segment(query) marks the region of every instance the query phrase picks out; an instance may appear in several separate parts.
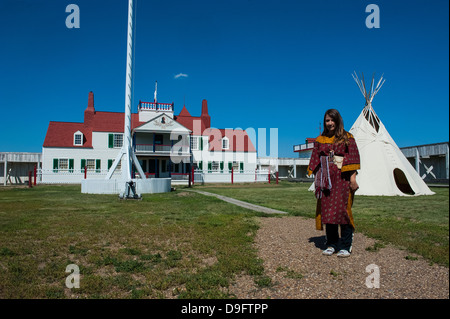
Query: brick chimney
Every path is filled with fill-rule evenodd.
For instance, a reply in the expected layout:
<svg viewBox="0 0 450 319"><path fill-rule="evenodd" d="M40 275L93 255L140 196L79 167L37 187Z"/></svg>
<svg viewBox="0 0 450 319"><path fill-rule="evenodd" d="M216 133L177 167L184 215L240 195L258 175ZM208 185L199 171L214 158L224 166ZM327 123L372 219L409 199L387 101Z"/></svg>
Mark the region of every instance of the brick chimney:
<svg viewBox="0 0 450 319"><path fill-rule="evenodd" d="M211 127L211 120L209 115L208 112L207 100L205 98L202 102L202 108L201 119L206 129Z"/></svg>
<svg viewBox="0 0 450 319"><path fill-rule="evenodd" d="M94 103L94 94L91 90L89 93L88 101L88 105L84 113L84 121L85 125L89 126L92 123L95 112Z"/></svg>

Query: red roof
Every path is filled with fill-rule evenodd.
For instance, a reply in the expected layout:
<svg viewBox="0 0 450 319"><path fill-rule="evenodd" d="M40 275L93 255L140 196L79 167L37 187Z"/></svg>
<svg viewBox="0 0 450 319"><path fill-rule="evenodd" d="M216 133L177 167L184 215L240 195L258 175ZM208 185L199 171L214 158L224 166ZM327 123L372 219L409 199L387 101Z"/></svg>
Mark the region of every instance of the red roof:
<svg viewBox="0 0 450 319"><path fill-rule="evenodd" d="M103 132L120 133L124 131L124 113L114 112L102 112L94 111L93 114L85 114L85 123L61 122L57 122L51 121L48 128L43 147L81 147L92 148L92 132ZM74 146L74 132L80 131L84 135L83 146ZM132 119L131 124L131 129L143 124L145 123L139 122L138 113L131 114Z"/></svg>
<svg viewBox="0 0 450 319"><path fill-rule="evenodd" d="M62 122L50 122L44 142L43 147L64 147L87 148L92 148L92 132L101 132L122 133L124 130L124 112L103 112L95 111L92 92L90 92L88 106L84 113L84 123ZM246 132L242 130L236 130L212 129L207 127L210 120L207 111L206 100L204 100L202 107L202 116L198 117L192 117L184 105L180 113L175 119L178 123L191 130L193 135L202 136L209 135L210 145L210 150L215 151L246 151L255 152L256 150ZM139 121L139 113L131 113L131 130L145 123ZM83 146L74 146L74 133L78 131L83 132ZM222 144L221 137L228 136L230 149L222 150Z"/></svg>

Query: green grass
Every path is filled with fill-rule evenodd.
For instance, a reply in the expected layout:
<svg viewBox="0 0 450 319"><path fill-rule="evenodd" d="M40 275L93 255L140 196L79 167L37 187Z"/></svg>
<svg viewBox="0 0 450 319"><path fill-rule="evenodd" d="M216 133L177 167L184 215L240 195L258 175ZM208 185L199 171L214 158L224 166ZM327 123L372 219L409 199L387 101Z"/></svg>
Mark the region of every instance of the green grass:
<svg viewBox="0 0 450 319"><path fill-rule="evenodd" d="M234 298L227 288L237 274L262 275L264 270L252 245L258 226L254 218L258 214L219 200L181 190L164 194L144 195L143 201L120 201L116 195L95 195L81 194L79 186L41 186L31 188L0 188L0 298L164 298L168 297L189 298ZM79 290L65 288L66 267L69 263L79 265L81 277Z"/></svg>
<svg viewBox="0 0 450 319"><path fill-rule="evenodd" d="M274 284L264 271L263 261L258 258L253 244L258 225L254 216L269 216L250 211L214 198L186 191L181 187L171 193L144 195L143 201L120 201L116 195L95 195L81 194L79 186L39 186L31 188L0 188L0 298L234 298L227 288L238 275L247 274L253 277L257 287L269 287ZM357 230L377 240L371 250L375 252L388 243L423 256L432 262L448 266L449 247L448 208L449 188L435 188L436 195L415 197L356 197L353 209ZM216 193L257 204L286 211L295 216L314 217L316 200L306 184L282 182L278 184L246 184L195 186L195 188ZM80 289L65 288L66 267L71 263L80 266ZM283 268L286 277L301 280L302 274Z"/></svg>
<svg viewBox="0 0 450 319"><path fill-rule="evenodd" d="M357 231L375 239L381 243L389 243L413 253L419 254L432 262L447 266L449 265L449 188L431 188L437 194L430 196L404 197L397 196L393 197L383 196L356 196L354 201L353 212ZM300 183L281 182L277 184L261 184L255 185L249 184L233 185L216 185L196 186L200 189L260 205L285 211L292 215L314 218L316 201L313 193L308 191L310 184Z"/></svg>

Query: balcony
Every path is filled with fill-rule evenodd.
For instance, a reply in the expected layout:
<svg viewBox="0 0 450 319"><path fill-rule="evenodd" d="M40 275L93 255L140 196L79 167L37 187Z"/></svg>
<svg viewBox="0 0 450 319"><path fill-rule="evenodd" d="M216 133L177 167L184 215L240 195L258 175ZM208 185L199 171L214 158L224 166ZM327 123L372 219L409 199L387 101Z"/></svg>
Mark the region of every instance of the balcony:
<svg viewBox="0 0 450 319"><path fill-rule="evenodd" d="M190 155L190 149L189 145L180 145L176 144L172 145L156 144L135 144L134 148L137 155L158 155L177 156L177 155L181 156L185 156Z"/></svg>
<svg viewBox="0 0 450 319"><path fill-rule="evenodd" d="M141 110L163 111L169 112L173 112L174 110L174 103L167 103L149 102L145 102L139 101L138 109Z"/></svg>
<svg viewBox="0 0 450 319"><path fill-rule="evenodd" d="M295 145L294 146L294 152L297 152L309 150L313 148L314 147L314 143L305 143L307 144Z"/></svg>

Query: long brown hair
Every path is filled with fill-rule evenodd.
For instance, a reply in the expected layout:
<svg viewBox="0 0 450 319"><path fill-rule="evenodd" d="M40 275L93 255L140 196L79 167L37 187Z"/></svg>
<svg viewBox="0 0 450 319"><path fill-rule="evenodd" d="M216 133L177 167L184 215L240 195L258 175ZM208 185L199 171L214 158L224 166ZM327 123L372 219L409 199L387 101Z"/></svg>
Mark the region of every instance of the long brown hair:
<svg viewBox="0 0 450 319"><path fill-rule="evenodd" d="M335 140L335 144L343 143L348 144L348 138L347 133L344 129L344 123L342 118L338 110L334 109L328 109L325 113L323 123L324 127L324 131L322 132L322 136L328 136L329 132L326 125L326 121L325 120L327 115L332 118L334 122L336 127L334 132Z"/></svg>

